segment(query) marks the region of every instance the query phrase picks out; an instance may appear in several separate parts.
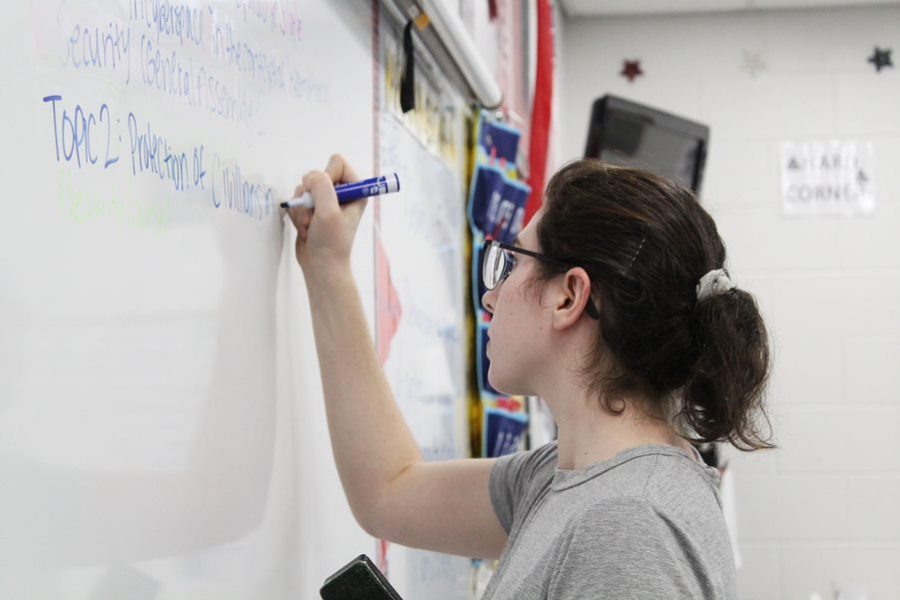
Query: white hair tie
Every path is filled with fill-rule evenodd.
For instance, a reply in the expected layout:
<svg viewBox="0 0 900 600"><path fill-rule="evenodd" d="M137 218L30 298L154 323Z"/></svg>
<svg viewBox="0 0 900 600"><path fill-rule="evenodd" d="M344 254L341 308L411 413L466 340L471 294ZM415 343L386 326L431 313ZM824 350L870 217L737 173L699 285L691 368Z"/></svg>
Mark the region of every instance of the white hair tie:
<svg viewBox="0 0 900 600"><path fill-rule="evenodd" d="M699 283L696 288L697 298L698 302L710 297L724 293L736 287L734 283L729 277L726 269L718 269L710 271L700 279Z"/></svg>

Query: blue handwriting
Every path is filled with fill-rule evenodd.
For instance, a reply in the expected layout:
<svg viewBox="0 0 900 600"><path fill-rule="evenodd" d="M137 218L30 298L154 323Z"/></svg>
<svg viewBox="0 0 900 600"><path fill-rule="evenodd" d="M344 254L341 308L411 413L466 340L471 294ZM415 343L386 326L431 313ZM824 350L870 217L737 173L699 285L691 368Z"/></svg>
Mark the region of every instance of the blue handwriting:
<svg viewBox="0 0 900 600"><path fill-rule="evenodd" d="M87 111L77 103L71 113L64 107L60 113L57 106L62 100L62 96L58 94L45 96L42 102L50 104L53 124L54 144L57 161L74 162L80 168L84 165L95 165L100 161L97 144L91 147L92 137L99 127L101 137L105 128L105 149L103 155L103 169L107 168L119 160L117 155L110 156L111 120L108 107L104 102L97 112Z"/></svg>

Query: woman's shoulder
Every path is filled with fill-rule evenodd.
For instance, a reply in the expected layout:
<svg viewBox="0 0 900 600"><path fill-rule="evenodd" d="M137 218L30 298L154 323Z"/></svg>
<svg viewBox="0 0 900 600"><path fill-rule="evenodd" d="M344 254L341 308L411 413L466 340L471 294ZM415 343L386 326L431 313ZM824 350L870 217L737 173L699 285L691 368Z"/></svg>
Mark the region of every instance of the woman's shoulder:
<svg viewBox="0 0 900 600"><path fill-rule="evenodd" d="M552 485L553 491L566 493L569 489L585 500L582 509L586 511L613 512L620 510L649 507L662 518L687 524L708 520L711 512L721 514L721 500L718 489L719 479L717 470L673 447L659 446L645 446L620 453L614 460L595 465L585 471L577 472L557 470Z"/></svg>
<svg viewBox="0 0 900 600"><path fill-rule="evenodd" d="M504 529L510 533L516 519L529 510L539 496L546 491L550 484L557 461L556 442L553 441L537 448L498 457L491 471L489 489L492 505Z"/></svg>
<svg viewBox="0 0 900 600"><path fill-rule="evenodd" d="M642 489L642 496L664 511L688 514L696 511L705 512L714 509L721 512L721 498L719 490L721 479L718 469L705 464L698 454L694 457L689 457L678 450L673 453L659 455L647 477Z"/></svg>
<svg viewBox="0 0 900 600"><path fill-rule="evenodd" d="M525 474L529 479L541 472L549 472L551 475L557 464L557 441L553 440L536 448L505 455L497 458L497 464L498 470L505 470Z"/></svg>

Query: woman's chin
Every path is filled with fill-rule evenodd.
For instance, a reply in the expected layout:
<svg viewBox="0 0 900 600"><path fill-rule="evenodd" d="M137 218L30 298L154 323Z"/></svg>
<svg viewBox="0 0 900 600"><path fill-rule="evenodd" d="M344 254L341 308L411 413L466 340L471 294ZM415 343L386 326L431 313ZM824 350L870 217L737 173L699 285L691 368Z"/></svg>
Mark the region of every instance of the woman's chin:
<svg viewBox="0 0 900 600"><path fill-rule="evenodd" d="M503 389L502 381L497 381L495 377L492 376L492 368L489 367L487 375L487 381L491 388L497 392L501 394L508 394Z"/></svg>
<svg viewBox="0 0 900 600"><path fill-rule="evenodd" d="M491 375L492 368L489 368L487 378L488 382L493 389L501 395L512 396L526 395L518 391L512 391L518 389L518 386L512 385L510 383Z"/></svg>

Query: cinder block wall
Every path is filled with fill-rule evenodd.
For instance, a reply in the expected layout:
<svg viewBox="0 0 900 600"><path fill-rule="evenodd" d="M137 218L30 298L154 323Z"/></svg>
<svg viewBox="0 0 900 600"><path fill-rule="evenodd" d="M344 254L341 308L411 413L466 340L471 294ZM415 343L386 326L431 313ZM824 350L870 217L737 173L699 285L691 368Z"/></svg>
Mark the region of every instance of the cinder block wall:
<svg viewBox="0 0 900 600"><path fill-rule="evenodd" d="M830 599L833 581L867 591L869 599L900 599L900 5L873 7L617 18L567 19L562 29L560 90L561 160L578 157L583 151L591 101L609 92L710 124L713 133L702 198L716 220L728 247L728 266L737 283L757 296L774 338L775 367L769 399L779 451L749 455L730 453L736 479L739 536L743 565L738 578L742 600L807 599L813 590ZM872 217L787 217L782 214L780 191L781 142L830 139L872 141L875 149L876 210ZM875 46L892 47L895 66L878 73L865 61ZM745 51L758 53L769 67L753 77L739 69ZM640 59L645 75L631 84L618 74L624 59Z"/></svg>

